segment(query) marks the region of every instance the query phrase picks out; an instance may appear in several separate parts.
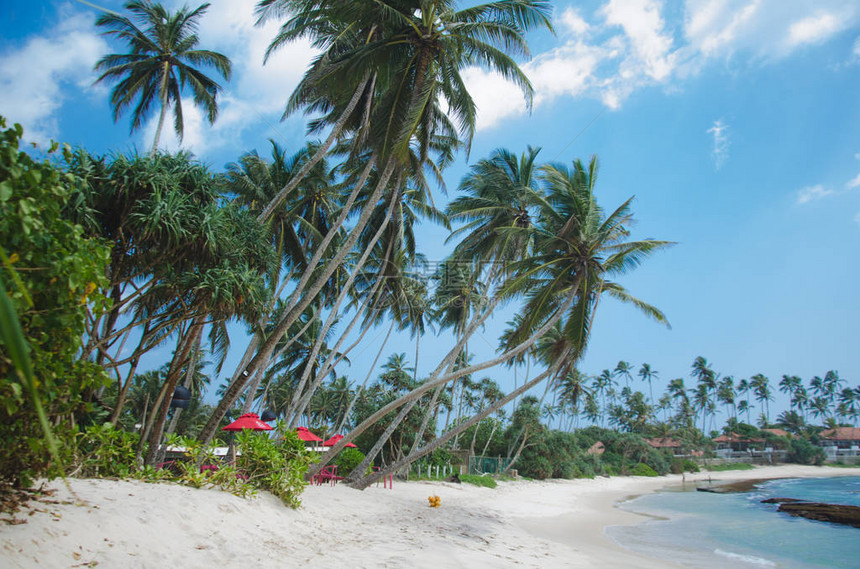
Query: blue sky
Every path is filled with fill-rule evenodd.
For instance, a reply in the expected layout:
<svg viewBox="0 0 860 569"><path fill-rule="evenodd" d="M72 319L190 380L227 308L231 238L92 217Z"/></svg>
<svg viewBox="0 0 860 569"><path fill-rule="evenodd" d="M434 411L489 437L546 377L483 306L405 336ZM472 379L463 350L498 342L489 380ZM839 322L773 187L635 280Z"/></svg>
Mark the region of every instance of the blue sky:
<svg viewBox="0 0 860 569"><path fill-rule="evenodd" d="M704 355L718 372L740 379L762 372L775 384L784 373L809 379L834 368L853 387L860 378L857 350L860 328L860 94L860 4L850 0L793 1L789 0L604 0L554 3L556 35L531 35L532 59L522 63L536 90L530 114L516 88L477 68L464 73L479 108L479 129L469 158L473 163L501 146L519 154L529 145L542 147L541 160L565 162L597 154L602 164L597 196L607 209L635 194L636 236L678 241L677 247L656 256L622 281L631 292L663 309L673 326L668 331L627 307L603 302L581 370L595 374L623 359L638 366L647 361L659 374L654 391L676 376L688 379L693 358ZM114 124L108 103L109 87L93 85L92 66L102 55L125 49L99 36L93 24L98 11L80 2L5 2L0 6L0 112L41 143L51 138L83 146L96 153L149 148L155 121L131 136L127 115ZM232 57L235 75L223 93L219 120L210 128L190 104L185 106L186 134L182 144L218 171L250 149L268 152L268 137L296 150L305 140L301 115L279 122L284 103L314 52L307 44L290 45L262 66L262 54L274 34L274 26L253 27L253 0L215 0L201 23L201 45ZM513 309L509 309L469 345L480 357L492 354L495 340ZM447 350L449 338L424 338L419 369L423 372ZM431 261L444 257L444 231L427 227L421 247ZM343 373L361 381L374 350L367 347ZM445 176L452 194L469 165L463 155ZM486 372L507 389L513 384L508 370ZM414 353L414 345L402 337L387 352ZM96 4L121 11L121 2L104 0Z"/></svg>

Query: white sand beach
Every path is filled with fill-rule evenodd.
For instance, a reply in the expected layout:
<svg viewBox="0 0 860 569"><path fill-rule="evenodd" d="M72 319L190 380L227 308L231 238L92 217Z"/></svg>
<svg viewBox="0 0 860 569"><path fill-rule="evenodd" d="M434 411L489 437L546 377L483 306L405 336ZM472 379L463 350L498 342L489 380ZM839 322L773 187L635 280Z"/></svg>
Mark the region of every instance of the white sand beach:
<svg viewBox="0 0 860 569"><path fill-rule="evenodd" d="M618 546L603 533L606 526L639 523L644 517L613 507L619 501L681 482L681 475L655 478L619 477L588 480L503 482L494 490L466 484L396 481L393 490L378 485L361 492L342 485L309 487L302 496L303 506L297 510L288 509L268 493L247 500L219 491L193 489L176 485L107 480L68 480L76 496L71 495L60 480L50 485L57 490L52 503L36 502L16 515L28 522L16 525L0 524L0 563L4 568L57 567L145 568L160 567L321 567L336 568L545 567L664 568L668 563L643 556ZM860 475L860 468L780 466L752 470L686 475L687 481ZM436 494L442 499L439 509L430 508L426 497Z"/></svg>

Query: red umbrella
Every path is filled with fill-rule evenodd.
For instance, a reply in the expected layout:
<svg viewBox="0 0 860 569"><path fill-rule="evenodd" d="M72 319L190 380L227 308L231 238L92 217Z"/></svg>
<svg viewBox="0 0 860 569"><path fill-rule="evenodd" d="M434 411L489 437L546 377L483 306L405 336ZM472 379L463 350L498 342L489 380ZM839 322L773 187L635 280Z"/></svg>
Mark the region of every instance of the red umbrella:
<svg viewBox="0 0 860 569"><path fill-rule="evenodd" d="M224 427L222 430L231 431L240 431L245 429L249 429L258 431L263 430L271 430L274 428L261 421L256 413L248 413L242 415L235 421Z"/></svg>
<svg viewBox="0 0 860 569"><path fill-rule="evenodd" d="M323 440L311 432L305 427L297 427L296 430L299 439L306 442L319 442Z"/></svg>
<svg viewBox="0 0 860 569"><path fill-rule="evenodd" d="M331 447L338 443L343 437L343 435L338 434L333 436L329 439L324 442L323 446ZM346 447L358 448L354 443L348 442L346 445Z"/></svg>

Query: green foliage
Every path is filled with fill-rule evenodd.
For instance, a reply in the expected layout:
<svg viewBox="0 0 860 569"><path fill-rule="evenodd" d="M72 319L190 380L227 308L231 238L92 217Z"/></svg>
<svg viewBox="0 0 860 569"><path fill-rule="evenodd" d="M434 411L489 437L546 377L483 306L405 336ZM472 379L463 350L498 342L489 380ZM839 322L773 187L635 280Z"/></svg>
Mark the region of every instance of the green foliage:
<svg viewBox="0 0 860 569"><path fill-rule="evenodd" d="M136 468L135 456L140 434L115 429L109 422L102 425L91 425L85 428L83 432L79 433L76 447L75 474L84 477L128 477L135 474Z"/></svg>
<svg viewBox="0 0 860 569"><path fill-rule="evenodd" d="M363 453L356 448L347 447L341 451L335 459L334 462L338 467L338 476L347 476L364 460L365 456Z"/></svg>
<svg viewBox="0 0 860 569"><path fill-rule="evenodd" d="M791 440L787 457L787 461L793 463L813 465L822 465L826 459L826 455L824 451L821 447L815 445L804 439L798 438Z"/></svg>
<svg viewBox="0 0 860 569"><path fill-rule="evenodd" d="M701 470L695 461L688 459L674 459L671 463L670 469L673 474L680 474L686 472L697 473Z"/></svg>
<svg viewBox="0 0 860 569"><path fill-rule="evenodd" d="M496 488L497 486L496 480L490 476L481 476L466 474L460 474L459 478L461 482L489 488Z"/></svg>
<svg viewBox="0 0 860 569"><path fill-rule="evenodd" d="M659 474L652 468L646 464L642 463L637 463L629 473L633 476L638 476L655 477Z"/></svg>
<svg viewBox="0 0 860 569"><path fill-rule="evenodd" d="M747 463L727 463L719 465L712 465L707 469L713 472L729 471L746 470L752 470L755 468L754 465Z"/></svg>
<svg viewBox="0 0 860 569"><path fill-rule="evenodd" d="M257 488L269 491L289 506L295 508L301 505L299 497L306 485L305 476L313 459L295 432L288 429L283 432L284 438L278 442L267 436L251 431L243 431L236 436L237 447L240 452L236 461L237 467L242 474L247 477L247 482Z"/></svg>
<svg viewBox="0 0 860 569"><path fill-rule="evenodd" d="M75 178L61 172L47 161L38 162L18 149L24 129L17 125L0 133L0 283L15 283L3 292L3 336L0 354L0 482L27 487L35 477L59 475L63 470L52 455L48 424L74 424L74 415L88 410L87 394L108 381L104 370L91 363L77 360L88 307L101 311L107 300L99 292L105 283L104 270L110 251L100 243L84 237L81 227L63 219L61 211L68 198ZM54 429L59 449L72 449L74 432L69 428ZM0 128L6 128L5 120L0 116ZM15 319L20 332L13 329Z"/></svg>

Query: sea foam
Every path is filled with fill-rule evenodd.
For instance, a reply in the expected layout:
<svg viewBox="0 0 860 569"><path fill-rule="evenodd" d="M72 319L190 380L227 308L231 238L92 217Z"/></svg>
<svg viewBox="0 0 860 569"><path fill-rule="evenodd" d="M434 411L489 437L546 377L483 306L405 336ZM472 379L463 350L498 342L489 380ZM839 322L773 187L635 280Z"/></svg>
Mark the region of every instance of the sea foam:
<svg viewBox="0 0 860 569"><path fill-rule="evenodd" d="M777 564L767 559L750 555L739 554L719 549L715 549L714 552L717 555L755 565L765 567L776 567Z"/></svg>

